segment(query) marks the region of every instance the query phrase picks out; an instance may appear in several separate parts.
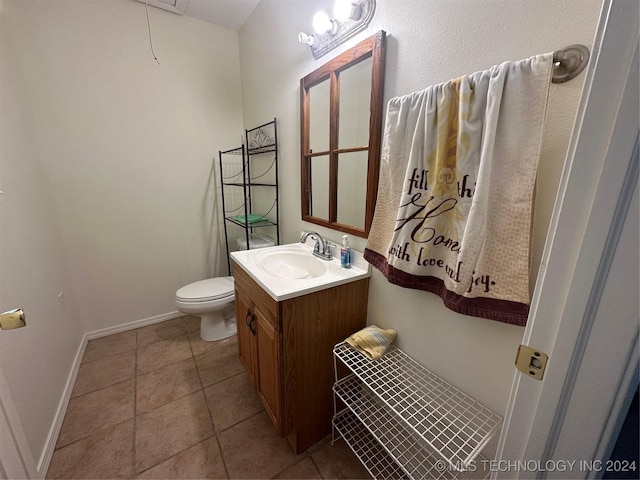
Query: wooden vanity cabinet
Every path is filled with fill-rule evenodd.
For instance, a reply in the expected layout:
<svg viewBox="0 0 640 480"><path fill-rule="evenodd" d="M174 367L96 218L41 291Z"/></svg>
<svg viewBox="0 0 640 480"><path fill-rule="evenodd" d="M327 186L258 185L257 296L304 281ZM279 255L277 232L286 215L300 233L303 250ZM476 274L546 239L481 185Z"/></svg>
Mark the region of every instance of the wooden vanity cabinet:
<svg viewBox="0 0 640 480"><path fill-rule="evenodd" d="M331 432L333 409L332 387L334 382L333 365L333 346L366 325L369 278L367 278L279 302L270 297L237 263L233 262L233 272L235 284L239 356L248 373L265 408L279 434L286 437L295 453L299 453Z"/></svg>
<svg viewBox="0 0 640 480"><path fill-rule="evenodd" d="M277 330L277 303L270 297L243 271L238 267L234 265L237 328L238 334L239 357L249 375L266 410L280 435L284 434L282 418L282 394L281 377L279 373L281 361L281 345L280 336Z"/></svg>

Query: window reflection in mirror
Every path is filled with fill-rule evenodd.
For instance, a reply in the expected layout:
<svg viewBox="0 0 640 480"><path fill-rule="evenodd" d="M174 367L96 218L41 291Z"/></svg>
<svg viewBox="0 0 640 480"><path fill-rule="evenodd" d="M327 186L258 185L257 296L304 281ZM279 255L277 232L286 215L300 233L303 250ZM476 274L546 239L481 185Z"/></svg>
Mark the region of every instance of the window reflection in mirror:
<svg viewBox="0 0 640 480"><path fill-rule="evenodd" d="M302 218L307 221L363 237L367 237L372 220L377 189L382 121L382 105L384 73L385 32L381 31L353 47L305 77L301 81Z"/></svg>

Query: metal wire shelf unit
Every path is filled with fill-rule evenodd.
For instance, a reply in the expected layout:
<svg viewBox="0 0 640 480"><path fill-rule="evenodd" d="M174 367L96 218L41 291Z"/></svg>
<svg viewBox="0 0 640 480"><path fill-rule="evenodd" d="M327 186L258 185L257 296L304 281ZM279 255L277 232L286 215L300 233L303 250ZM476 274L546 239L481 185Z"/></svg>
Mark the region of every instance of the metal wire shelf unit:
<svg viewBox="0 0 640 480"><path fill-rule="evenodd" d="M416 435L408 429L396 418L388 413L384 406L366 386L353 374L336 383L333 389L338 398L343 401L366 429L376 438L380 440L381 447L393 458L398 460L398 466L401 470L403 476L414 479L455 479L456 477L453 471L449 468L442 469L437 456L424 447L424 442Z"/></svg>
<svg viewBox="0 0 640 480"><path fill-rule="evenodd" d="M456 478L467 470L475 468L474 460L499 429L502 421L501 417L426 369L395 346L391 347L383 357L372 361L343 342L334 347L334 365L336 373L334 392L347 406L398 463L409 478ZM342 380L338 380L338 359L353 373Z"/></svg>
<svg viewBox="0 0 640 480"><path fill-rule="evenodd" d="M276 244L280 244L279 233L278 158L277 126L275 117L272 121L251 129L245 129L245 143L239 147L219 152L219 161L223 219L228 272L231 274L229 235L228 223L243 228L246 249L251 249L250 237L255 228L268 227L275 227ZM253 204L254 188L262 188L273 189L273 203L268 211L255 214ZM251 158L269 153L273 153L273 160L263 171L256 175L252 170L255 160ZM238 187L242 191L240 204L232 207L228 205L227 193L229 189ZM230 162L225 161L228 156L241 156L240 166L235 162L235 166L231 172L225 172L225 167L229 167ZM255 181L270 173L273 180Z"/></svg>
<svg viewBox="0 0 640 480"><path fill-rule="evenodd" d="M384 450L380 444L367 428L360 422L352 411L348 409L344 409L335 415L332 422L334 427L344 439L347 444L372 476L373 478L390 479L400 479L407 478L405 474L386 450Z"/></svg>

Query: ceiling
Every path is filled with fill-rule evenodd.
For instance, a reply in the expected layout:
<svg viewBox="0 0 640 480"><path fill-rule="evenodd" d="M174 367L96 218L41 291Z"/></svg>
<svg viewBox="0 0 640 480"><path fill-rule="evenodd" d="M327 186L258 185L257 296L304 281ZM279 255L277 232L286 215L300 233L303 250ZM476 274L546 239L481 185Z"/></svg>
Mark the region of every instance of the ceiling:
<svg viewBox="0 0 640 480"><path fill-rule="evenodd" d="M234 30L238 30L242 27L257 5L260 0L137 0L143 3L176 13L200 19L206 22Z"/></svg>

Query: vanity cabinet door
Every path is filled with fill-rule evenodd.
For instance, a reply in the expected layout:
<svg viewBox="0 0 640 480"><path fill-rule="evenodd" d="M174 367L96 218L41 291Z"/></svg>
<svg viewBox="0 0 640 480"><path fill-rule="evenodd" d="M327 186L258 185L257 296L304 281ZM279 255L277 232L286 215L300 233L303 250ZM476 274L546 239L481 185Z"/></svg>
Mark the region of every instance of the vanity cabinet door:
<svg viewBox="0 0 640 480"><path fill-rule="evenodd" d="M257 356L256 347L252 330L255 331L255 327L256 321L254 320L253 305L248 296L243 290L236 288L236 311L237 331L239 351L239 357L251 379L253 384L257 386Z"/></svg>
<svg viewBox="0 0 640 480"><path fill-rule="evenodd" d="M256 317L257 363L257 389L267 412L271 418L278 432L283 436L283 422L281 416L281 384L282 380L281 371L281 337L260 309L256 307L254 313Z"/></svg>
<svg viewBox="0 0 640 480"><path fill-rule="evenodd" d="M283 435L283 424L281 412L281 388L282 382L281 367L281 334L274 328L273 323L251 299L249 295L241 288L236 287L236 311L239 358L245 367L258 394L278 432Z"/></svg>

